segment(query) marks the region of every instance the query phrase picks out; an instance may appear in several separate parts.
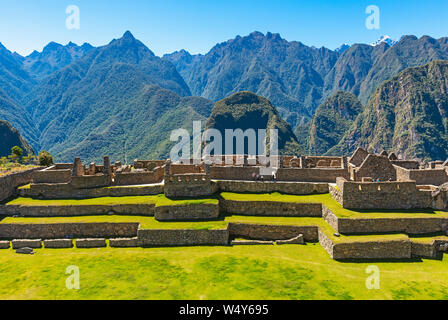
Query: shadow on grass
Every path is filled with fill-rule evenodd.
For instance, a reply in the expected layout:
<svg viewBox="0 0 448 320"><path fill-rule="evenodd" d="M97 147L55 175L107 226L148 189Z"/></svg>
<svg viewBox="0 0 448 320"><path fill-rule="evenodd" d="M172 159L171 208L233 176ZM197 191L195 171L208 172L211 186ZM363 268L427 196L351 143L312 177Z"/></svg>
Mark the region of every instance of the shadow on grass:
<svg viewBox="0 0 448 320"><path fill-rule="evenodd" d="M371 263L421 263L424 261L420 258L409 258L407 259L344 259L342 260L338 259L334 259L338 262L343 263L358 263L362 264Z"/></svg>
<svg viewBox="0 0 448 320"><path fill-rule="evenodd" d="M407 209L409 210L403 209L397 210L377 209L355 209L357 210L347 208L347 210L365 214L379 213L392 214L437 214L437 212L431 209L421 209L415 210Z"/></svg>

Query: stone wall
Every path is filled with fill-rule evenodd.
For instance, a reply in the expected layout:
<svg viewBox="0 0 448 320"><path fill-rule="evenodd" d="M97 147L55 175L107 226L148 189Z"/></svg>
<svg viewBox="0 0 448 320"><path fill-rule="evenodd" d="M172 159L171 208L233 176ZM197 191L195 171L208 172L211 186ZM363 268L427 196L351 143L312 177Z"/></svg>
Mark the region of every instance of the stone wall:
<svg viewBox="0 0 448 320"><path fill-rule="evenodd" d="M210 175L211 179L216 180L240 180L253 181L255 176L260 174L260 167L226 166L211 166L210 171Z"/></svg>
<svg viewBox="0 0 448 320"><path fill-rule="evenodd" d="M436 246L434 241L430 243L426 243L412 242L411 243L412 252L411 253L413 258L419 258L434 259L438 257L439 255L436 249Z"/></svg>
<svg viewBox="0 0 448 320"><path fill-rule="evenodd" d="M134 168L137 169L141 169L152 170L157 167L161 167L165 165L166 161L164 160L134 160Z"/></svg>
<svg viewBox="0 0 448 320"><path fill-rule="evenodd" d="M376 219L362 218L351 219L345 218L338 218L337 231L343 234L357 234L390 233L404 233L413 235L437 233L446 230L446 225L448 225L448 218L433 218L429 217L427 218L374 218Z"/></svg>
<svg viewBox="0 0 448 320"><path fill-rule="evenodd" d="M72 175L72 169L55 169L58 167L54 166L53 166L48 168L34 172L32 176L33 183L37 184L42 183L66 183L70 182Z"/></svg>
<svg viewBox="0 0 448 320"><path fill-rule="evenodd" d="M303 161L302 168L343 168L344 164L344 162L343 157L320 156L305 156L301 158L305 161Z"/></svg>
<svg viewBox="0 0 448 320"><path fill-rule="evenodd" d="M210 245L214 245L218 246L229 245L229 234L228 230L198 230L184 229L166 230L147 229L138 231L138 244L143 247L160 246L187 246Z"/></svg>
<svg viewBox="0 0 448 320"><path fill-rule="evenodd" d="M321 245L329 254L334 260L365 260L388 259L410 259L412 250L410 239L402 239L383 241L369 241L347 242L334 242L321 230L319 230L319 241Z"/></svg>
<svg viewBox="0 0 448 320"><path fill-rule="evenodd" d="M123 186L140 185L160 183L163 181L164 175L164 168L160 167L156 167L153 171L138 172L120 173L116 173L114 177L113 185L118 186Z"/></svg>
<svg viewBox="0 0 448 320"><path fill-rule="evenodd" d="M216 192L216 185L212 183L207 175L203 174L189 174L185 175L174 175L169 177L169 179L165 179L164 192L166 196L171 198L192 197L197 197L208 196Z"/></svg>
<svg viewBox="0 0 448 320"><path fill-rule="evenodd" d="M432 204L432 196L430 190L421 190L417 189L416 183L412 181L396 182L361 182L347 181L342 178L337 178L337 187L330 185L330 192L343 207L349 209L422 209L431 208Z"/></svg>
<svg viewBox="0 0 448 320"><path fill-rule="evenodd" d="M391 162L393 165L407 169L419 169L420 165L419 161L415 160L391 160Z"/></svg>
<svg viewBox="0 0 448 320"><path fill-rule="evenodd" d="M277 181L290 181L313 182L323 182L334 183L337 177L343 177L349 179L349 174L348 169L338 168L303 168L305 169L297 168L282 168L277 170L276 177Z"/></svg>
<svg viewBox="0 0 448 320"><path fill-rule="evenodd" d="M322 214L324 219L333 229L342 234L364 234L387 233L402 233L414 235L438 233L445 231L448 225L448 218L431 217L428 213L428 217L402 218L393 217L389 218L368 218L369 213L365 213L366 218L339 218L327 207L323 206Z"/></svg>
<svg viewBox="0 0 448 320"><path fill-rule="evenodd" d="M99 238L97 237L110 238L135 237L140 223L56 223L54 224L0 224L0 239L10 240L15 239L53 239L76 238Z"/></svg>
<svg viewBox="0 0 448 320"><path fill-rule="evenodd" d="M217 180L218 189L223 192L248 193L267 193L278 192L286 194L299 195L320 194L329 193L328 183L281 182L276 181L276 182L267 181L263 182L259 181L248 181L226 180Z"/></svg>
<svg viewBox="0 0 448 320"><path fill-rule="evenodd" d="M110 213L124 215L154 216L154 204L117 204L113 205L83 205L61 206L28 206L12 205L0 206L0 214L11 216L17 215L24 217L56 217L73 216L106 215Z"/></svg>
<svg viewBox="0 0 448 320"><path fill-rule="evenodd" d="M186 204L185 205L163 206L157 206L155 209L155 219L159 221L190 220L200 220L213 219L218 218L219 214L219 204Z"/></svg>
<svg viewBox="0 0 448 320"><path fill-rule="evenodd" d="M0 178L0 202L5 200L17 194L17 187L31 183L33 174L36 170L40 170L43 168L37 168L15 173L9 174Z"/></svg>
<svg viewBox="0 0 448 320"><path fill-rule="evenodd" d="M318 203L291 203L285 202L263 201L244 201L220 200L219 204L221 211L231 214L254 216L274 216L297 217L322 217L322 204Z"/></svg>
<svg viewBox="0 0 448 320"><path fill-rule="evenodd" d="M337 243L333 244L332 258L336 260L358 259L362 260L364 259L368 260L381 259L411 259L411 242L408 240L390 240L388 241L375 241L357 242Z"/></svg>
<svg viewBox="0 0 448 320"><path fill-rule="evenodd" d="M149 186L132 186L108 187L89 189L74 189L68 184L54 185L56 184L32 184L29 189L23 189L19 191L20 195L26 197L30 197L44 199L79 199L103 197L139 196L150 195L155 195L163 193L164 188L162 184L158 184Z"/></svg>
<svg viewBox="0 0 448 320"><path fill-rule="evenodd" d="M353 170L353 180L358 181L362 181L362 178L369 177L375 181L379 179L381 181L396 181L397 179L396 169L395 168L387 157L369 154L365 159L361 165Z"/></svg>
<svg viewBox="0 0 448 320"><path fill-rule="evenodd" d="M361 148L357 148L357 149L354 153L350 159L349 163L355 167L359 167L362 164L369 154L365 149Z"/></svg>
<svg viewBox="0 0 448 320"><path fill-rule="evenodd" d="M82 189L97 188L110 186L112 177L110 175L106 175L100 174L101 175L89 176L73 176L70 183L69 183L72 188L78 189Z"/></svg>
<svg viewBox="0 0 448 320"><path fill-rule="evenodd" d="M198 173L197 174L203 173L203 170L202 170L200 165L184 164L171 164L170 169L170 174L174 174L172 175L178 174Z"/></svg>
<svg viewBox="0 0 448 320"><path fill-rule="evenodd" d="M282 225L264 225L260 224L238 223L229 223L228 227L230 238L242 238L260 240L269 240L273 241L278 240L287 240L296 237L300 234L303 234L304 240L307 242L318 242L318 226L304 226Z"/></svg>
<svg viewBox="0 0 448 320"><path fill-rule="evenodd" d="M417 185L433 185L438 186L448 182L448 177L447 173L445 169L431 169L411 170L401 167L395 166L397 174L397 181L415 181Z"/></svg>

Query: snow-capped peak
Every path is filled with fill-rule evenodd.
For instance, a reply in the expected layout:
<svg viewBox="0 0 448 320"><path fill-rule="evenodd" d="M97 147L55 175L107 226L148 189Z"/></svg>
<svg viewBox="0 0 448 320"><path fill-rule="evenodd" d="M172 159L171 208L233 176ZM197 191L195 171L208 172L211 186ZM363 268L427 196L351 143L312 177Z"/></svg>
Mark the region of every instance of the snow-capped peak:
<svg viewBox="0 0 448 320"><path fill-rule="evenodd" d="M372 46L376 46L381 44L382 43L386 43L390 46L391 46L395 45L398 41L392 39L391 37L387 35L383 35L375 42L370 45Z"/></svg>

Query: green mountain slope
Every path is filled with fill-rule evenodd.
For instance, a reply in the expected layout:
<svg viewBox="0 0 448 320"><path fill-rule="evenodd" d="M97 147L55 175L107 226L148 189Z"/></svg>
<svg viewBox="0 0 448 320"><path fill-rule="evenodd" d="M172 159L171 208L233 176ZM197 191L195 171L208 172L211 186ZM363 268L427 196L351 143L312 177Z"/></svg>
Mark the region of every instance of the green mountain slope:
<svg viewBox="0 0 448 320"><path fill-rule="evenodd" d="M340 91L328 99L318 107L311 123L309 136L308 153L316 155L323 155L338 143L353 123L353 122L363 108L358 99L351 93Z"/></svg>
<svg viewBox="0 0 448 320"><path fill-rule="evenodd" d="M175 143L170 141L170 134L172 130L183 128L191 131L193 121L201 121L205 122L213 106L211 102L203 98L193 97L181 97L171 91L162 88L156 85L143 86L133 97L126 101L125 107L113 104L106 114L103 109L96 111L79 123L71 135L62 143L55 146L51 150L58 158L67 161L72 161L74 157L78 156L90 161L100 161L103 155L110 155L112 159L131 162L134 158L149 159L162 159L169 158L170 150Z"/></svg>
<svg viewBox="0 0 448 320"><path fill-rule="evenodd" d="M294 126L304 117L310 118L322 97L323 84L325 75L329 72L336 61L338 53L325 48L317 49L306 46L299 42L289 42L281 38L278 34L254 32L244 38L239 36L234 39L217 45L204 56L194 56L183 54L168 55L164 58L172 61L182 73L193 94L202 96L211 100L217 101L239 91L247 90L266 97L274 104L285 118Z"/></svg>
<svg viewBox="0 0 448 320"><path fill-rule="evenodd" d="M8 50L0 43L0 87L9 98L15 102L20 103L25 94L29 92L35 83L32 79L30 75L24 70L21 62L19 58Z"/></svg>
<svg viewBox="0 0 448 320"><path fill-rule="evenodd" d="M364 110L358 117L353 126L336 146L329 151L333 153L348 154L360 146L379 152L384 149L392 151L406 158L437 159L445 160L448 156L448 61L436 61L420 67L409 68L381 85L372 96Z"/></svg>
<svg viewBox="0 0 448 320"><path fill-rule="evenodd" d="M278 146L280 154L289 155L298 155L302 154L302 150L288 123L282 119L279 113L272 105L269 100L265 98L244 90L216 103L207 122L206 129L216 129L220 131L223 138L223 143L222 150L225 154L225 129L241 129L244 131L248 129L253 129L257 132L258 129L266 129L269 142L269 129L278 129ZM247 153L247 142L245 142L245 153ZM260 154L262 151L256 151Z"/></svg>
<svg viewBox="0 0 448 320"><path fill-rule="evenodd" d="M266 97L273 103L282 115L291 125L301 141L306 141L311 119L317 107L332 95L341 90L350 92L357 96L364 105L371 95L379 85L409 67L419 66L438 59L448 60L448 38L435 39L425 36L418 38L414 36L405 36L393 46L384 43L374 46L363 44L355 44L345 50L335 51L324 48L309 47L299 42L290 42L283 39L277 34L255 32L245 37L240 37L218 44L205 55L190 55L185 50L163 57L174 63L190 87L194 94L216 101L239 91L247 90Z"/></svg>
<svg viewBox="0 0 448 320"><path fill-rule="evenodd" d="M413 36L404 36L397 44L390 48L377 58L368 74L362 82L360 89L359 98L361 102L366 103L372 94L379 85L409 67L413 67L420 66L435 60L448 60L448 38L441 38L437 40L428 36L424 36L420 38Z"/></svg>
<svg viewBox="0 0 448 320"><path fill-rule="evenodd" d="M4 157L11 154L11 149L15 146L19 146L23 151L23 155L30 155L34 154L33 149L20 134L18 130L12 127L10 123L4 120L0 120L0 157Z"/></svg>
<svg viewBox="0 0 448 320"><path fill-rule="evenodd" d="M74 147L83 157L101 157L100 152L119 157L115 152L124 148L123 144L114 147L120 135L134 137L134 133L144 130L151 131L150 123L144 128L139 128L140 122L156 120L179 103L180 96L187 96L191 94L185 83L172 64L157 57L127 31L121 39L114 40L108 45L91 50L87 55L65 68L54 73L36 86L30 95L27 109L41 133L40 145L54 153L57 159L68 161ZM101 141L99 149L93 149L88 141ZM143 119L139 116L147 116L144 112L153 112L154 119ZM138 156L150 155L151 150L147 149ZM148 145L137 139L141 144L141 149Z"/></svg>

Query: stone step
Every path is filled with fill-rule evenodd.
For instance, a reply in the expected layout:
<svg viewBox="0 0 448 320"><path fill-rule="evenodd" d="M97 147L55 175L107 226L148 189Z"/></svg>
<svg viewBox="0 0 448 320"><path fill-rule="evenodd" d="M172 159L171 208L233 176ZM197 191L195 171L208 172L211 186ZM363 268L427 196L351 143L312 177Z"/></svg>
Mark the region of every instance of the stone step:
<svg viewBox="0 0 448 320"><path fill-rule="evenodd" d="M13 249L27 248L31 248L35 249L38 248L42 248L42 240L40 239L19 239L21 240L15 239L17 240L12 240L12 243Z"/></svg>
<svg viewBox="0 0 448 320"><path fill-rule="evenodd" d="M55 239L53 240L44 240L44 247L47 248L57 249L64 248L73 248L73 240L71 239Z"/></svg>
<svg viewBox="0 0 448 320"><path fill-rule="evenodd" d="M76 242L76 247L79 248L102 248L107 246L106 241L106 239L101 238L94 238L90 239L77 239Z"/></svg>
<svg viewBox="0 0 448 320"><path fill-rule="evenodd" d="M276 243L277 245L294 244L299 244L304 245L305 243L304 239L303 234L298 235L298 236L288 240L277 240Z"/></svg>
<svg viewBox="0 0 448 320"><path fill-rule="evenodd" d="M231 243L232 246L237 245L273 245L274 243L274 241L270 241L254 240L233 240Z"/></svg>

